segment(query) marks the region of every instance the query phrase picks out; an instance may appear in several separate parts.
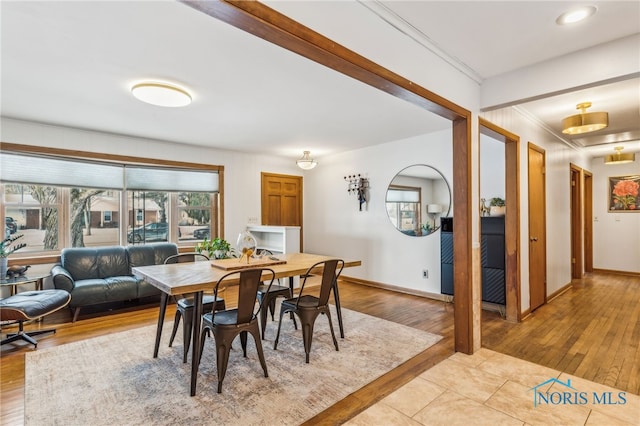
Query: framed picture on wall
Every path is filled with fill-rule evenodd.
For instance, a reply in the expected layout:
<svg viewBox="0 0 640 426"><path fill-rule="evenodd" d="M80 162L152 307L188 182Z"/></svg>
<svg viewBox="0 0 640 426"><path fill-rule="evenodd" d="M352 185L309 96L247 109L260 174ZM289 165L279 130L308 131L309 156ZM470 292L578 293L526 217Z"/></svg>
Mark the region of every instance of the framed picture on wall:
<svg viewBox="0 0 640 426"><path fill-rule="evenodd" d="M639 193L640 183L640 175L632 175L628 176L623 176L609 177L608 212L640 212L640 197Z"/></svg>

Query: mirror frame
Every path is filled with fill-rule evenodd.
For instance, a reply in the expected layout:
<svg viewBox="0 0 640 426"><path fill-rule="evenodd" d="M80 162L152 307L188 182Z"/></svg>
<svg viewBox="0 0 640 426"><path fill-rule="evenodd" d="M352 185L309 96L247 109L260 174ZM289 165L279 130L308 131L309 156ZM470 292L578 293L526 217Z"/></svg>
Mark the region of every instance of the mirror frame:
<svg viewBox="0 0 640 426"><path fill-rule="evenodd" d="M413 237L421 237L431 235L440 229L440 225L436 224L437 216L444 217L448 217L451 211L452 205L452 196L451 187L446 178L440 170L428 164L413 164L404 168L395 174L388 186L385 197L385 204L387 215L391 224L402 234ZM423 209L423 200L421 187L404 184L393 183L400 177L407 176L403 173L414 167L425 167L438 174L441 179L444 183L448 194L448 201L446 205L442 204L444 208L438 213L428 213L426 205L432 203L427 203ZM390 211L388 198L391 190L411 192L418 192L417 201L406 201L418 204L416 209L419 227L410 230L399 228L392 218ZM433 227L430 226L430 222L425 221L425 217L429 217L433 214ZM415 176L415 178L420 178L420 176ZM396 218L396 221L400 218Z"/></svg>

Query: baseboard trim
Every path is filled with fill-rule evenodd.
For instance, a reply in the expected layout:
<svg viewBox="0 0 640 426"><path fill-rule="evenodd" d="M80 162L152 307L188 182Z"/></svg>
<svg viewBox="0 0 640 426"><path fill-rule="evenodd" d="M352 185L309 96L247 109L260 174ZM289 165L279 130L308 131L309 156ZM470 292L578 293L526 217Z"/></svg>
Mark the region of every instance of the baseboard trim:
<svg viewBox="0 0 640 426"><path fill-rule="evenodd" d="M372 287L396 292L406 294L422 297L433 299L445 302L449 302L453 299L451 296L411 289L391 285L363 279L341 275L340 279L345 281Z"/></svg>
<svg viewBox="0 0 640 426"><path fill-rule="evenodd" d="M353 283L400 293L441 301L447 303L453 303L453 296L428 292L400 287L382 283L362 279L358 278L341 276L340 279L349 282ZM504 306L482 301L482 309L499 313L503 318L506 315Z"/></svg>
<svg viewBox="0 0 640 426"><path fill-rule="evenodd" d="M640 272L623 271L604 269L595 269L594 267L593 272L596 273L602 273L618 275L632 276L636 277L640 277Z"/></svg>
<svg viewBox="0 0 640 426"><path fill-rule="evenodd" d="M561 295L562 294L571 289L573 283L569 283L564 286L547 297L546 303L550 302Z"/></svg>

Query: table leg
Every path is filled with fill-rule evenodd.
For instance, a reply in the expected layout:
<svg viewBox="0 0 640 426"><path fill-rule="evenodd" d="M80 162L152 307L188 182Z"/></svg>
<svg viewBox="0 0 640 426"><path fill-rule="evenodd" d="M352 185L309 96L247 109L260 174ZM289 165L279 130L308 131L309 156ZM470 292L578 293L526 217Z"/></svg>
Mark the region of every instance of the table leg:
<svg viewBox="0 0 640 426"><path fill-rule="evenodd" d="M190 395L195 397L196 391L197 379L200 357L200 341L202 309L203 291L194 292L194 303L193 322L192 355L191 378L191 388Z"/></svg>
<svg viewBox="0 0 640 426"><path fill-rule="evenodd" d="M161 294L160 307L157 327L153 358L157 358L158 354L161 337L162 331L168 300L168 295L163 292Z"/></svg>
<svg viewBox="0 0 640 426"><path fill-rule="evenodd" d="M337 313L340 332L341 339L342 338L344 338L344 333L343 322L341 312L340 300L339 296L338 285L337 280L334 280L333 286L333 290L336 309Z"/></svg>

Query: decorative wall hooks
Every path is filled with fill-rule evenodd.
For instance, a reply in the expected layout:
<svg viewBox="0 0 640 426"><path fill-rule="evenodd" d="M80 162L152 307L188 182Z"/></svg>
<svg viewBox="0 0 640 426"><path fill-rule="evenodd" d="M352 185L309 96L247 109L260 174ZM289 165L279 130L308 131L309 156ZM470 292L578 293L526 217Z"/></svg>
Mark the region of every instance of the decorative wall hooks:
<svg viewBox="0 0 640 426"><path fill-rule="evenodd" d="M347 193L356 195L359 202L359 210L362 211L362 205L368 201L368 196L369 180L367 177L363 177L361 174L354 174L343 177L348 184Z"/></svg>

